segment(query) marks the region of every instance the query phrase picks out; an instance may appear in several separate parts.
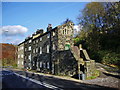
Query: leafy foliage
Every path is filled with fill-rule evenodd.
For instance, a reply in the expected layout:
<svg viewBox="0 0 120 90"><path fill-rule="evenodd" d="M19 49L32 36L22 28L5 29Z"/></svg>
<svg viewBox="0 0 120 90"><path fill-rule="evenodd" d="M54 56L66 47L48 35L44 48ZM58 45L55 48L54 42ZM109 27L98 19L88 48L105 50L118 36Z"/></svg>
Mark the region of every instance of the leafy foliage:
<svg viewBox="0 0 120 90"><path fill-rule="evenodd" d="M16 61L15 61L12 59L2 59L2 66L10 66L17 67Z"/></svg>
<svg viewBox="0 0 120 90"><path fill-rule="evenodd" d="M82 16L78 16L79 24L83 26L83 29L78 36L74 39L75 41L75 45L83 44L87 49L91 58L97 60L95 61L102 62L108 64L116 64L118 65L120 60L119 56L120 56L120 22L120 3L118 2L109 2L104 3L98 2L90 2L92 3L88 3L82 12Z"/></svg>
<svg viewBox="0 0 120 90"><path fill-rule="evenodd" d="M106 53L103 58L102 61L103 63L107 64L111 64L120 65L120 54L117 54L113 52L109 53Z"/></svg>

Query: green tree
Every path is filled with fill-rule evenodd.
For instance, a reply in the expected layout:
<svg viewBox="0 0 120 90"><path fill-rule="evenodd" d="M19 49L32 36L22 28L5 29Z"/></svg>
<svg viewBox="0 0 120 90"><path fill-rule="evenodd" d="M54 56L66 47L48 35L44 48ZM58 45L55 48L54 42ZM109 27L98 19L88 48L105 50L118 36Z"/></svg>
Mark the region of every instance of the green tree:
<svg viewBox="0 0 120 90"><path fill-rule="evenodd" d="M102 16L103 16L105 12L104 10L103 3L95 2L87 4L83 11L83 13L82 17L79 17L78 19L80 24L83 25L83 30L87 31L88 35L86 36L88 36L86 40L86 41L89 45L89 46L88 48L93 50L94 51L99 50L100 47L99 42L100 39L99 39L101 28L100 28L102 25Z"/></svg>
<svg viewBox="0 0 120 90"><path fill-rule="evenodd" d="M103 52L107 50L107 51L111 51L117 53L115 54L120 54L120 22L120 3L118 2L110 3L92 2L93 3L88 3L85 8L84 8L82 12L82 16L80 16L78 17L79 25L80 23L83 27L83 31L81 31L77 38L79 38L79 42L80 44L81 40L85 40L84 44L87 45L87 49L89 50L90 54L93 58L94 59L100 59L99 56L99 51L103 51ZM115 56L114 54L113 56ZM107 61L106 59L105 61ZM103 56L104 58L104 55Z"/></svg>

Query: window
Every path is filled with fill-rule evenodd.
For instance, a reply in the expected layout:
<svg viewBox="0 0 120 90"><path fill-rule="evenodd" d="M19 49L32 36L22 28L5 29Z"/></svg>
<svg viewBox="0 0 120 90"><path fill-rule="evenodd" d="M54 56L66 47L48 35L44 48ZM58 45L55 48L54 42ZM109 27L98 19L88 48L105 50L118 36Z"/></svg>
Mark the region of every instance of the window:
<svg viewBox="0 0 120 90"><path fill-rule="evenodd" d="M23 46L21 46L20 49L21 51L23 48Z"/></svg>
<svg viewBox="0 0 120 90"><path fill-rule="evenodd" d="M22 47L19 49L22 50L24 48Z"/></svg>
<svg viewBox="0 0 120 90"><path fill-rule="evenodd" d="M33 41L33 44L35 44L35 41Z"/></svg>
<svg viewBox="0 0 120 90"><path fill-rule="evenodd" d="M64 35L64 31L63 29L63 33Z"/></svg>
<svg viewBox="0 0 120 90"><path fill-rule="evenodd" d="M42 37L40 37L40 41L42 41Z"/></svg>
<svg viewBox="0 0 120 90"><path fill-rule="evenodd" d="M55 50L55 44L53 44L53 50Z"/></svg>
<svg viewBox="0 0 120 90"><path fill-rule="evenodd" d="M22 53L21 58L23 58L23 54Z"/></svg>
<svg viewBox="0 0 120 90"><path fill-rule="evenodd" d="M66 30L66 34L68 34L68 30Z"/></svg>
<svg viewBox="0 0 120 90"><path fill-rule="evenodd" d="M31 50L31 46L29 46L29 50Z"/></svg>
<svg viewBox="0 0 120 90"><path fill-rule="evenodd" d="M52 73L54 73L54 64L52 64Z"/></svg>
<svg viewBox="0 0 120 90"><path fill-rule="evenodd" d="M31 43L31 40L29 40L29 43Z"/></svg>
<svg viewBox="0 0 120 90"><path fill-rule="evenodd" d="M49 45L47 45L47 53L49 53Z"/></svg>
<svg viewBox="0 0 120 90"><path fill-rule="evenodd" d="M31 53L28 57L31 62Z"/></svg>
<svg viewBox="0 0 120 90"><path fill-rule="evenodd" d="M38 52L38 48L36 48L36 54Z"/></svg>
<svg viewBox="0 0 120 90"><path fill-rule="evenodd" d="M18 58L20 58L20 55L18 55Z"/></svg>
<svg viewBox="0 0 120 90"><path fill-rule="evenodd" d="M47 66L48 70L50 67L49 66L49 62L47 62Z"/></svg>
<svg viewBox="0 0 120 90"><path fill-rule="evenodd" d="M25 51L27 51L27 48L25 48Z"/></svg>
<svg viewBox="0 0 120 90"><path fill-rule="evenodd" d="M38 40L36 40L36 43L38 43Z"/></svg>
<svg viewBox="0 0 120 90"><path fill-rule="evenodd" d="M34 67L35 63L33 60L33 65Z"/></svg>
<svg viewBox="0 0 120 90"><path fill-rule="evenodd" d="M19 60L18 63L19 65Z"/></svg>
<svg viewBox="0 0 120 90"><path fill-rule="evenodd" d="M65 35L66 33L66 28L65 30Z"/></svg>
<svg viewBox="0 0 120 90"><path fill-rule="evenodd" d="M46 63L43 63L43 67L46 68Z"/></svg>
<svg viewBox="0 0 120 90"><path fill-rule="evenodd" d="M35 53L35 49L33 49L33 53Z"/></svg>
<svg viewBox="0 0 120 90"><path fill-rule="evenodd" d="M31 63L29 62L28 64L30 68Z"/></svg>
<svg viewBox="0 0 120 90"><path fill-rule="evenodd" d="M42 62L40 62L40 69L42 66Z"/></svg>
<svg viewBox="0 0 120 90"><path fill-rule="evenodd" d="M27 56L25 56L25 59L27 59Z"/></svg>
<svg viewBox="0 0 120 90"><path fill-rule="evenodd" d="M42 47L40 47L40 54L42 54Z"/></svg>
<svg viewBox="0 0 120 90"><path fill-rule="evenodd" d="M24 65L24 62L22 60L22 65Z"/></svg>
<svg viewBox="0 0 120 90"><path fill-rule="evenodd" d="M39 67L39 62L37 60L37 67Z"/></svg>

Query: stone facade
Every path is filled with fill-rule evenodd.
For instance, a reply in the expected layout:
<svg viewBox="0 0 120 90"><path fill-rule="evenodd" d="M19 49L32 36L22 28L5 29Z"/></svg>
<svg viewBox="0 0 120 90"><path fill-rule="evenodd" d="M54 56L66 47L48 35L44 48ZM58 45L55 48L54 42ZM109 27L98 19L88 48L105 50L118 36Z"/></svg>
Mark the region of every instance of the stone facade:
<svg viewBox="0 0 120 90"><path fill-rule="evenodd" d="M31 59L32 55L32 37L27 37L24 42L24 68L29 69L31 69L31 63L32 57Z"/></svg>
<svg viewBox="0 0 120 90"><path fill-rule="evenodd" d="M70 20L62 25L60 25L52 29L51 23L47 28L47 32L44 33L42 29L35 31L37 32L30 37L25 39L24 44L24 67L27 69L31 69L36 70L43 73L49 73L59 75L67 75L72 76L76 75L85 74L87 78L88 77L92 75L93 75L95 68L94 60L91 60L88 55L85 49L82 49L81 44L80 47L74 46L73 39L73 33L74 29L73 28L74 25Z"/></svg>
<svg viewBox="0 0 120 90"><path fill-rule="evenodd" d="M24 43L22 43L18 45L18 63L17 61L18 65L18 68L24 68Z"/></svg>
<svg viewBox="0 0 120 90"><path fill-rule="evenodd" d="M32 42L32 69L38 70L38 71L42 72L55 74L58 73L57 67L55 66L58 61L59 58L55 58L61 54L57 54L57 55L55 54L60 52L59 51L69 50L72 46L73 48L73 23L71 22L67 22L67 23L60 26L58 26L52 29L53 28L49 27L47 28L47 32L45 33L42 32L41 35L39 32L39 35L36 33L34 38L32 40L33 44ZM38 50L36 51L38 52L34 53L36 49ZM37 43L34 43L35 42Z"/></svg>

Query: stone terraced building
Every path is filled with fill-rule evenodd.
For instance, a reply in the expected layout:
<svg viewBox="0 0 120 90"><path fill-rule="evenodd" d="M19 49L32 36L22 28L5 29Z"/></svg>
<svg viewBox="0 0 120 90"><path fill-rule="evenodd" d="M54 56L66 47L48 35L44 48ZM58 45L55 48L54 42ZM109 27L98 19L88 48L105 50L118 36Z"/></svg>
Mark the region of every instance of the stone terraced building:
<svg viewBox="0 0 120 90"><path fill-rule="evenodd" d="M18 67L20 68L24 68L24 43L20 43L18 46Z"/></svg>
<svg viewBox="0 0 120 90"><path fill-rule="evenodd" d="M27 37L24 42L20 43L18 46L19 49L23 43L24 45L24 50L23 48L24 58L24 68L29 69L36 70L43 73L49 73L59 75L64 75L73 76L84 73L86 76L87 77L88 77L94 74L95 68L95 64L94 60L91 60L88 55L86 51L87 50L82 49L81 44L79 47L75 46L74 45L73 39L74 25L71 21L67 21L67 22L54 28L53 29L50 23L47 28L47 32L44 32L43 29L37 30L36 33L32 34L32 36L31 37ZM18 53L18 57L20 53L20 51L19 50ZM18 59L18 62L20 62L20 59ZM21 66L19 65L18 65L19 67ZM22 59L21 61L23 61Z"/></svg>

